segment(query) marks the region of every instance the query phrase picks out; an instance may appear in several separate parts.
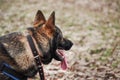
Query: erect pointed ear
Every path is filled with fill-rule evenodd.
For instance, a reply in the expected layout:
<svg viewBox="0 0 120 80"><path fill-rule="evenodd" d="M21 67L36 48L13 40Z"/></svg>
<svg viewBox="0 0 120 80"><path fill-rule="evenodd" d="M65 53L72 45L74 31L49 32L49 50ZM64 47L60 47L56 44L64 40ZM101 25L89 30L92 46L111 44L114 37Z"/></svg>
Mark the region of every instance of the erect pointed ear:
<svg viewBox="0 0 120 80"><path fill-rule="evenodd" d="M55 13L54 10L48 19L48 21L46 21L46 26L47 28L51 28L51 29L55 27Z"/></svg>
<svg viewBox="0 0 120 80"><path fill-rule="evenodd" d="M45 18L43 14L39 9L38 12L37 12L35 17L34 24L33 22L34 27L37 27L42 24L46 22Z"/></svg>

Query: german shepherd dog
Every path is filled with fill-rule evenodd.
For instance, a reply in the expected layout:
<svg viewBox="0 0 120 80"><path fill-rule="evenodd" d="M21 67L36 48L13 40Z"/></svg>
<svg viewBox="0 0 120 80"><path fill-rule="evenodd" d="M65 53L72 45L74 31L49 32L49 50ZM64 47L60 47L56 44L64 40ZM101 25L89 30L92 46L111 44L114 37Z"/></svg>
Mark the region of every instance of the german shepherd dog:
<svg viewBox="0 0 120 80"><path fill-rule="evenodd" d="M33 23L33 27L29 27L28 30L28 34L32 36L34 43L35 41L35 46L37 46L37 50L40 51L40 54L39 54L41 61L43 64L47 64L51 62L53 58L56 60L61 61L61 63L64 59L62 55L60 54L59 53L60 50L68 50L72 47L73 43L69 40L63 37L61 30L55 25L55 12L52 12L52 13L48 19L49 20L46 20L43 14L39 9L36 15ZM26 35L24 33L18 32L14 32L0 37L0 62L4 61L4 62L8 64L16 71L20 73L29 78L30 77L34 77L37 73L37 68L36 64L34 60L34 56L33 55L27 39ZM0 80L9 80L9 78L1 73L0 74ZM57 51L58 49L58 53Z"/></svg>

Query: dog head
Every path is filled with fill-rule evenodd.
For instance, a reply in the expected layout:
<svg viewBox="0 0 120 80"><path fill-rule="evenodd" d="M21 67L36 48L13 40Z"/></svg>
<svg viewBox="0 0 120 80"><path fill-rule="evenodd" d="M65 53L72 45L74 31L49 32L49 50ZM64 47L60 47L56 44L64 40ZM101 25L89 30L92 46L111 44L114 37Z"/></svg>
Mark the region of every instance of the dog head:
<svg viewBox="0 0 120 80"><path fill-rule="evenodd" d="M48 19L49 20L46 20L43 14L39 9L35 17L34 24L33 22L34 27L30 28L29 29L29 30L31 34L34 38L36 41L39 48L42 53L42 56L40 56L41 58L42 63L46 64L50 63L53 58L59 61L62 61L63 59L62 55L57 52L57 50L68 50L72 47L73 43L69 40L63 37L63 35L61 31L55 24L55 12L52 13Z"/></svg>

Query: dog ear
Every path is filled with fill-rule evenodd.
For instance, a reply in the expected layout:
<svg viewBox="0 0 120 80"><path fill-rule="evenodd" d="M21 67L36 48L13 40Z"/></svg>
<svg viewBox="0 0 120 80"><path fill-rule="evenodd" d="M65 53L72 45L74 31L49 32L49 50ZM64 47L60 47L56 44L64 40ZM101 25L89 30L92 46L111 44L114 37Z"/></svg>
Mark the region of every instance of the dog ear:
<svg viewBox="0 0 120 80"><path fill-rule="evenodd" d="M34 27L37 27L42 24L46 22L45 18L42 12L43 11L38 10L38 12L36 14L35 19L33 23Z"/></svg>
<svg viewBox="0 0 120 80"><path fill-rule="evenodd" d="M50 29L54 29L55 25L55 13L54 10L48 19L48 21L46 21L46 27Z"/></svg>

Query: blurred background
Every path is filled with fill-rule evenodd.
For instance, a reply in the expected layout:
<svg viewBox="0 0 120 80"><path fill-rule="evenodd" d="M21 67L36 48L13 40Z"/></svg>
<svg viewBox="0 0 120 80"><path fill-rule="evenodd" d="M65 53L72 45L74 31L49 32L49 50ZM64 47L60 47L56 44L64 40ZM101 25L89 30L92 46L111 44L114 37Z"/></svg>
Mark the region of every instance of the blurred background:
<svg viewBox="0 0 120 80"><path fill-rule="evenodd" d="M70 51L66 51L65 53L67 58L69 68L65 71L63 71L60 67L60 62L54 60L48 65L44 65L45 75L47 80L120 80L120 0L0 0L0 36L4 35L11 32L18 31L23 32L25 31L27 27L31 27L37 10L42 10L47 19L53 10L56 14L56 25L60 26L61 30L62 30L64 35L71 40L74 44L74 45ZM38 76L33 80L39 80Z"/></svg>

